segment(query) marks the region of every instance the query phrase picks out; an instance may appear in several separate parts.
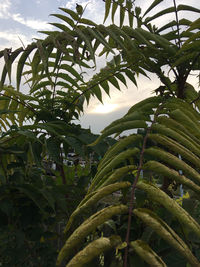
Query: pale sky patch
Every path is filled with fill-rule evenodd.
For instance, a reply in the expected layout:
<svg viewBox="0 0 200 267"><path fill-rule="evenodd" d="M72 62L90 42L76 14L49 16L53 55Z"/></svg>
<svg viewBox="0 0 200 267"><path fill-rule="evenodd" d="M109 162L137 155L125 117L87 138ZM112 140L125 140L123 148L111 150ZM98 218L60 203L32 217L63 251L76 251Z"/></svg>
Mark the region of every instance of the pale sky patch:
<svg viewBox="0 0 200 267"><path fill-rule="evenodd" d="M92 113L104 114L109 113L117 109L118 108L120 107L116 104L108 103L107 104L105 100L104 104L102 104L100 103L95 106L91 112Z"/></svg>
<svg viewBox="0 0 200 267"><path fill-rule="evenodd" d="M5 47L8 48L12 47L14 49L22 46L20 39L24 42L22 43L28 44L30 39L25 35L20 32L13 33L13 31L9 30L11 31L0 31L0 39L4 39L6 42L5 41L4 45L0 45L0 48L1 50L5 48ZM11 42L12 39L12 44Z"/></svg>

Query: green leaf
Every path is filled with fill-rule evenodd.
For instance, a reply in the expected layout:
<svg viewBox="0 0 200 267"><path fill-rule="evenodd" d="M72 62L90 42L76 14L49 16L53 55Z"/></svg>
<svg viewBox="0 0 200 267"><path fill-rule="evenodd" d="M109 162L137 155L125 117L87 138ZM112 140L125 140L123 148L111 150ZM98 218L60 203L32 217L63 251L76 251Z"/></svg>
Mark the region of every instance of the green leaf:
<svg viewBox="0 0 200 267"><path fill-rule="evenodd" d="M128 13L129 25L132 29L133 27L134 13L133 9L132 11L133 6L133 2L130 0L126 0L126 6Z"/></svg>
<svg viewBox="0 0 200 267"><path fill-rule="evenodd" d="M154 156L163 162L170 165L171 167L172 165L174 169L179 170L183 170L185 174L186 174L196 180L197 182L200 181L200 174L193 168L185 162L172 154L163 150L156 148L155 148L152 147L145 150L145 154L149 155Z"/></svg>
<svg viewBox="0 0 200 267"><path fill-rule="evenodd" d="M102 135L99 137L98 137L96 141L89 146L93 146L95 145L101 140L106 137L111 135L115 133L120 133L127 130L141 128L146 128L147 126L145 121L139 120L132 121L120 122L120 120L117 122L119 122L118 125L116 125L104 131Z"/></svg>
<svg viewBox="0 0 200 267"><path fill-rule="evenodd" d="M97 24L91 20L85 18L81 18L79 21L79 23L86 24L86 25L95 26L96 28ZM91 28L90 27L90 29L91 29Z"/></svg>
<svg viewBox="0 0 200 267"><path fill-rule="evenodd" d="M190 53L183 55L184 56L178 58L173 65L174 66L172 67L177 66L184 64L188 64L189 62L191 65L195 58L198 58L199 54L197 51L196 51Z"/></svg>
<svg viewBox="0 0 200 267"><path fill-rule="evenodd" d="M126 68L125 73L128 77L136 86L137 88L137 83L135 77L135 73L134 73L128 69L127 70Z"/></svg>
<svg viewBox="0 0 200 267"><path fill-rule="evenodd" d="M62 66L59 66L61 62L63 54L62 53L59 49L57 49L56 58L54 63L54 67L53 71L54 73L56 69L60 69L58 68Z"/></svg>
<svg viewBox="0 0 200 267"><path fill-rule="evenodd" d="M181 124L181 122L183 126L196 137L197 137L197 141L200 136L200 127L199 123L197 123L192 119L190 117L186 112L182 112L182 110L178 109L176 109L170 113L170 117L174 119Z"/></svg>
<svg viewBox="0 0 200 267"><path fill-rule="evenodd" d="M110 238L102 237L93 241L82 250L73 257L67 265L68 267L79 266L88 266L88 264L90 261L106 251L118 246L122 242L120 236L111 236Z"/></svg>
<svg viewBox="0 0 200 267"><path fill-rule="evenodd" d="M101 81L100 85L107 94L109 96L110 96L109 91L110 93L110 88L107 81L106 80L102 82Z"/></svg>
<svg viewBox="0 0 200 267"><path fill-rule="evenodd" d="M46 48L45 48L40 40L38 40L36 45L37 45L38 50L44 66L44 69L47 75L48 75L48 56Z"/></svg>
<svg viewBox="0 0 200 267"><path fill-rule="evenodd" d="M136 215L142 220L149 226L159 235L164 239L172 246L182 254L192 265L193 266L198 266L199 264L198 260L195 257L187 246L179 236L161 219L154 213L151 211L147 209L136 209L132 212ZM147 258L145 259L145 256L142 257L146 260L147 260ZM159 259L161 259L156 257L158 261ZM135 245L134 247L136 249L137 249ZM148 252L149 251L145 252L148 253Z"/></svg>
<svg viewBox="0 0 200 267"><path fill-rule="evenodd" d="M5 49L3 50L5 63L2 74L1 79L1 87L3 87L3 85L4 85L7 73L8 73L9 77L9 81L11 82L11 72L12 64L16 58L23 50L23 48L21 47L17 49L10 54L5 55Z"/></svg>
<svg viewBox="0 0 200 267"><path fill-rule="evenodd" d="M35 85L33 85L30 91L30 93L34 93L38 90L40 89L44 89L48 86L51 86L51 82L49 80L47 81L42 81L38 83Z"/></svg>
<svg viewBox="0 0 200 267"><path fill-rule="evenodd" d="M131 246L134 250L146 263L151 265L152 266L167 267L167 266L159 256L150 248L148 244L141 240L131 241L130 244Z"/></svg>
<svg viewBox="0 0 200 267"><path fill-rule="evenodd" d="M97 184L96 188L101 188L107 185L112 184L115 182L116 182L124 178L127 174L131 174L133 170L136 170L137 168L136 166L132 165L129 165L122 167L115 170L109 175L107 175L109 176L105 178L107 179L103 179Z"/></svg>
<svg viewBox="0 0 200 267"><path fill-rule="evenodd" d="M68 24L69 24L73 29L75 25L73 20L66 16L59 14L50 14L50 16L53 16L58 18L64 21Z"/></svg>
<svg viewBox="0 0 200 267"><path fill-rule="evenodd" d="M60 67L60 69L64 69L65 70L75 77L75 79L76 77L78 81L82 81L83 83L83 79L80 73L78 73L74 67L68 64L61 64Z"/></svg>
<svg viewBox="0 0 200 267"><path fill-rule="evenodd" d="M34 160L37 166L41 166L42 158L42 144L36 140L36 142L33 142L31 143L33 155L34 156Z"/></svg>
<svg viewBox="0 0 200 267"><path fill-rule="evenodd" d="M157 124L155 126L155 123L152 127L152 129L158 133L160 133L164 135L168 136L172 138L183 145L189 149L194 153L199 156L200 156L200 152L198 148L196 147L195 142L194 142L189 138L181 133L182 132L177 132L177 130L175 129L170 128L172 127L167 127L163 125Z"/></svg>
<svg viewBox="0 0 200 267"><path fill-rule="evenodd" d="M101 43L109 50L107 51L112 51L110 52L114 53L104 37L97 29L93 30L92 28L87 28L87 29L94 37L95 39L96 37L96 42L98 39L99 43Z"/></svg>
<svg viewBox="0 0 200 267"><path fill-rule="evenodd" d="M143 17L148 13L155 7L161 3L162 2L164 1L162 0L154 0L154 2L149 6L145 12L144 11Z"/></svg>
<svg viewBox="0 0 200 267"><path fill-rule="evenodd" d="M58 28L59 29L60 29L65 32L70 31L70 29L66 26L62 24L58 23L49 23L49 24Z"/></svg>
<svg viewBox="0 0 200 267"><path fill-rule="evenodd" d="M116 11L118 7L118 4L115 2L113 2L112 9L112 14L111 12L112 16L111 14L112 22L113 24L114 22L114 18Z"/></svg>
<svg viewBox="0 0 200 267"><path fill-rule="evenodd" d="M123 73L122 75L119 71L119 73L117 73L115 77L117 78L127 87L126 79L124 78Z"/></svg>
<svg viewBox="0 0 200 267"><path fill-rule="evenodd" d="M197 12L195 13L200 13L200 9L198 9L194 7L187 5L178 5L177 7L177 11L182 11L182 10L186 11Z"/></svg>
<svg viewBox="0 0 200 267"><path fill-rule="evenodd" d="M125 16L125 9L123 5L121 3L120 8L120 29L123 25Z"/></svg>
<svg viewBox="0 0 200 267"><path fill-rule="evenodd" d="M123 30L125 31L127 35L132 36L130 37L134 38L142 44L148 45L146 46L153 49L154 51L155 49L155 47L151 44L153 43L149 42L147 38L146 39L144 34L145 32L148 33L148 32L144 30L141 33L140 30L142 29L136 28L138 29L133 29L129 27L125 26L124 26Z"/></svg>
<svg viewBox="0 0 200 267"><path fill-rule="evenodd" d="M52 159L57 163L61 163L60 156L60 142L54 138L50 137L52 138L47 139L46 143L47 147L48 154L51 159Z"/></svg>
<svg viewBox="0 0 200 267"><path fill-rule="evenodd" d="M10 49L5 48L4 51L4 58L5 64L9 79L10 84L11 82L11 60L10 62L11 53Z"/></svg>
<svg viewBox="0 0 200 267"><path fill-rule="evenodd" d="M117 45L119 47L125 51L126 51L126 47L124 46L124 42L122 41L122 37L121 39L119 35L119 31L120 29L115 25L111 25L107 27L106 27L103 25L99 25L99 29L105 32L110 36L112 42L113 40Z"/></svg>
<svg viewBox="0 0 200 267"><path fill-rule="evenodd" d="M97 97L100 102L103 103L101 90L99 86L97 84L92 90L93 94Z"/></svg>
<svg viewBox="0 0 200 267"><path fill-rule="evenodd" d="M136 120L140 120L142 121L147 120L145 121L150 121L150 119L149 115L147 115L144 111L144 113L141 111L135 111L131 112L128 112L124 117L120 119L115 121L109 125L109 126L105 128L105 130L109 129L109 128L114 126L120 122L128 122ZM102 134L104 131L103 129ZM151 115L151 112L150 113Z"/></svg>
<svg viewBox="0 0 200 267"><path fill-rule="evenodd" d="M183 184L184 185L192 190L198 194L200 193L200 187L197 185L192 181L185 176L184 175L180 175L179 171L174 171L176 170L171 169L163 164L159 162L151 160L144 164L143 169L146 170L152 171L163 176L163 177L167 177L170 179L177 181L177 183Z"/></svg>
<svg viewBox="0 0 200 267"><path fill-rule="evenodd" d="M179 205L176 201L171 198L164 192L154 185L149 183L149 184L139 181L137 184L137 188L144 190L147 194L148 198L162 205L172 214L187 228L189 233L191 231L195 233L196 233L196 235L200 237L200 227L198 223Z"/></svg>
<svg viewBox="0 0 200 267"><path fill-rule="evenodd" d="M191 31L199 28L200 26L200 18L197 19L193 22L191 24L188 30L186 31Z"/></svg>
<svg viewBox="0 0 200 267"><path fill-rule="evenodd" d="M177 25L177 22L174 20L166 24L160 28L158 29L157 33L159 33L165 30L173 27ZM191 23L191 21L186 19L180 19L179 21L179 25L184 25L189 26Z"/></svg>
<svg viewBox="0 0 200 267"><path fill-rule="evenodd" d="M129 114L135 111L143 111L147 112L150 114L152 114L148 112L150 112L153 108L157 108L160 103L161 103L162 99L158 96L159 97L153 96L155 97L150 97L141 101L130 108L127 114Z"/></svg>
<svg viewBox="0 0 200 267"><path fill-rule="evenodd" d="M36 43L33 43L27 46L27 47L20 58L18 62L17 69L17 75L16 73L17 79L16 77L17 81L17 89L19 92L19 88L21 80L23 69L26 61L31 52L36 48L37 48Z"/></svg>
<svg viewBox="0 0 200 267"><path fill-rule="evenodd" d="M148 138L155 141L157 143L163 146L168 149L169 149L175 153L179 153L177 154L181 155L182 159L186 159L187 160L191 163L193 164L193 163L200 168L200 159L188 149L182 145L177 142L176 142L172 139L165 136L162 136L158 134L149 134Z"/></svg>
<svg viewBox="0 0 200 267"><path fill-rule="evenodd" d="M36 50L36 51L34 55L31 63L32 71L32 76L33 80L32 82L32 86L34 85L36 78L37 80L37 76L39 69L39 63L41 62L41 58L40 55L39 50Z"/></svg>
<svg viewBox="0 0 200 267"><path fill-rule="evenodd" d="M111 5L111 0L105 0L105 11L104 22L103 22L104 24L109 14Z"/></svg>
<svg viewBox="0 0 200 267"><path fill-rule="evenodd" d="M138 154L139 150L138 148L131 148L124 151L122 152L117 155L117 156L110 160L108 164L103 166L97 173L92 181L92 182L88 190L88 192L91 192L94 188L99 182L102 178L112 170L118 166L119 164L123 163L128 159L133 157L134 156Z"/></svg>
<svg viewBox="0 0 200 267"><path fill-rule="evenodd" d="M176 52L175 48L173 48L171 43L169 41L162 37L157 34L153 34L140 28L141 29L137 29L134 31L138 31L140 34L142 36L148 40L152 40L156 42L160 47L164 48L167 53L169 53L169 56L173 56Z"/></svg>
<svg viewBox="0 0 200 267"><path fill-rule="evenodd" d="M72 9L62 8L60 7L59 9L68 14L76 21L78 21L79 17L77 13L71 10Z"/></svg>
<svg viewBox="0 0 200 267"><path fill-rule="evenodd" d="M79 88L79 86L75 79L74 79L67 74L63 72L59 72L58 74L54 74L58 77L61 78L66 82L67 82L72 85L76 87L77 88ZM65 66L63 66L61 67L65 69Z"/></svg>
<svg viewBox="0 0 200 267"><path fill-rule="evenodd" d="M79 15L82 15L83 13L83 7L81 5L77 4L76 5L76 10Z"/></svg>
<svg viewBox="0 0 200 267"><path fill-rule="evenodd" d="M70 254L77 245L79 245L84 239L86 237L92 232L96 229L96 227L100 225L108 220L114 215L127 213L128 211L128 207L124 205L119 205L117 206L111 206L103 209L93 215L88 219L83 222L72 234L67 240L65 244L59 253L57 260L57 265L59 266L62 262L64 259L68 259Z"/></svg>
<svg viewBox="0 0 200 267"><path fill-rule="evenodd" d="M170 7L170 8L163 9L163 10L157 13L151 17L147 17L145 20L145 23L148 23L153 20L157 18L170 13L175 12L175 8L174 7Z"/></svg>
<svg viewBox="0 0 200 267"><path fill-rule="evenodd" d="M135 143L138 144L141 140L142 142L142 136L140 135L130 135L120 140L109 149L105 154L103 158L100 162L98 166L98 170L99 170L106 165L109 161L109 160L113 159L113 157L119 154L119 152L123 151L124 149L129 147L130 144L134 145Z"/></svg>
<svg viewBox="0 0 200 267"><path fill-rule="evenodd" d="M91 42L90 44L90 39L82 32L84 31L82 31L78 28L75 29L75 30L82 42L83 41L84 41L86 45L87 49L90 53L90 55L94 62L95 62L95 58L94 53L92 46Z"/></svg>
<svg viewBox="0 0 200 267"><path fill-rule="evenodd" d="M92 208L98 201L102 199L106 196L111 194L123 188L131 187L129 186L132 185L128 182L120 182L110 185L106 186L96 191L94 194L90 195L86 195L86 196L72 214L69 219L65 228L64 233L67 233L76 217L81 213L84 214L84 211L86 211Z"/></svg>
<svg viewBox="0 0 200 267"><path fill-rule="evenodd" d="M119 84L117 80L114 76L110 76L109 78L108 76L108 81L115 87L119 90L120 90L120 88Z"/></svg>

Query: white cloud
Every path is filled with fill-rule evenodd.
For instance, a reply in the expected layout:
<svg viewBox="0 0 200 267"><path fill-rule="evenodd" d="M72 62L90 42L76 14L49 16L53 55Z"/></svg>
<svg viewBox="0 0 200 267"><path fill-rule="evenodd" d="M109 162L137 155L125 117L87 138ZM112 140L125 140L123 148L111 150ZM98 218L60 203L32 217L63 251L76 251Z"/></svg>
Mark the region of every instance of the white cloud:
<svg viewBox="0 0 200 267"><path fill-rule="evenodd" d="M19 13L12 13L10 9L11 9L11 1L9 0L0 0L0 18L3 19L11 19L21 24L33 29L38 30L48 30L52 29L52 26L45 21L33 18L25 18ZM37 4L41 3L39 2L41 1L37 1Z"/></svg>
<svg viewBox="0 0 200 267"><path fill-rule="evenodd" d="M7 18L9 15L9 10L11 6L11 1L9 0L0 0L0 18Z"/></svg>
<svg viewBox="0 0 200 267"><path fill-rule="evenodd" d="M22 17L19 13L11 15L11 16L13 20L18 22L24 25L26 25L26 26L36 30L48 30L52 29L52 26L45 21L40 20L31 18L26 19Z"/></svg>

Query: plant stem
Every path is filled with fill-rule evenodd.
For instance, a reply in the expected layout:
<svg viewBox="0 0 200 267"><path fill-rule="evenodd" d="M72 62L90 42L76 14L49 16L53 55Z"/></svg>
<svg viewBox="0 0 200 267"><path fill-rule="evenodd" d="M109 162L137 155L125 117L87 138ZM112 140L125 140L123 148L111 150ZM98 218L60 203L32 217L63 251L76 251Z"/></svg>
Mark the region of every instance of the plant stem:
<svg viewBox="0 0 200 267"><path fill-rule="evenodd" d="M177 25L178 37L178 44L179 48L181 48L181 44L180 33L180 28L178 16L178 13L176 5L176 0L173 0L175 11L176 21Z"/></svg>
<svg viewBox="0 0 200 267"><path fill-rule="evenodd" d="M126 249L125 247L124 263L123 267L127 267L128 253L129 246L130 232L132 217L132 213L135 196L135 191L137 183L139 179L143 164L144 154L149 133L151 132L152 127L156 120L157 114L161 106L156 110L156 112L154 116L154 120L153 120L151 125L147 130L146 134L143 141L142 149L140 155L139 165L136 178L135 179L133 184L132 185L130 201L129 206L128 224L127 229L126 237L125 241L127 244Z"/></svg>
<svg viewBox="0 0 200 267"><path fill-rule="evenodd" d="M142 169L143 161L144 150L145 150L147 140L149 132L150 132L151 127L149 128L148 128L143 144L140 156L139 169L138 167L137 175L132 186L130 202L129 207L128 225L127 230L125 243L126 241L127 245L125 250L124 263L124 267L127 267L128 251L129 246L130 232L132 218L132 214L133 206L135 195L135 191L136 185L139 179L140 173Z"/></svg>

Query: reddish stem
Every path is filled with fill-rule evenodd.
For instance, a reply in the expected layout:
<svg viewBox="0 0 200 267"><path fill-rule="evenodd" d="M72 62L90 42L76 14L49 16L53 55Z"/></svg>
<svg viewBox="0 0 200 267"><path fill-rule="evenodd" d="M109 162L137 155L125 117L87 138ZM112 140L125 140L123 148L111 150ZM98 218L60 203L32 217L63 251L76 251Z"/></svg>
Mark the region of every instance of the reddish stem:
<svg viewBox="0 0 200 267"><path fill-rule="evenodd" d="M133 202L134 204L135 192L136 184L137 184L140 174L140 173L142 169L143 162L144 152L145 149L148 136L149 133L151 129L151 128L152 127L148 128L146 135L144 139L142 149L140 155L140 160L137 175L132 186L130 202L129 207L128 225L127 228L126 240L125 240L127 244L125 251L124 260L124 267L127 267L128 251L129 246L130 232L132 218Z"/></svg>
<svg viewBox="0 0 200 267"><path fill-rule="evenodd" d="M134 204L135 194L135 190L142 168L144 155L144 151L145 149L148 136L151 131L153 124L155 123L158 112L161 107L162 106L159 106L154 116L154 120L153 120L151 125L147 130L143 143L142 148L140 155L139 167L138 168L137 175L132 186L131 193L131 195L129 207L129 212L128 221L127 232L125 241L127 244L126 249L125 247L124 263L123 267L127 267L128 253L129 246L130 232L132 218L133 202Z"/></svg>

